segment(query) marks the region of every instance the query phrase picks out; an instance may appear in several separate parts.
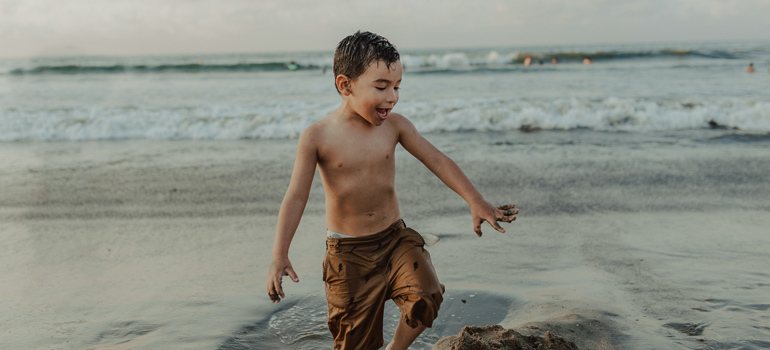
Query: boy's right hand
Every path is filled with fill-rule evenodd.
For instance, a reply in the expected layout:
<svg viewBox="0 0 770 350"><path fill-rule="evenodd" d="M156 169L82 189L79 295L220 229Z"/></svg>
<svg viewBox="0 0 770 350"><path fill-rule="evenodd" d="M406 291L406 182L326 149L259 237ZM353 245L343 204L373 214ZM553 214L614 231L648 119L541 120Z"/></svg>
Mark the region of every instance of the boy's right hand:
<svg viewBox="0 0 770 350"><path fill-rule="evenodd" d="M483 199L471 205L471 213L473 218L475 234L480 237L482 236L481 227L482 223L486 221L496 230L502 233L506 232L498 223L498 221L509 223L516 220L516 215L519 211L514 204L509 204L495 207Z"/></svg>
<svg viewBox="0 0 770 350"><path fill-rule="evenodd" d="M298 277L293 268L287 256L286 258L275 259L271 262L267 279L267 291L270 298L273 303L280 302L281 298L285 298L285 295L282 289L282 280L283 276L289 276L297 284L299 281Z"/></svg>

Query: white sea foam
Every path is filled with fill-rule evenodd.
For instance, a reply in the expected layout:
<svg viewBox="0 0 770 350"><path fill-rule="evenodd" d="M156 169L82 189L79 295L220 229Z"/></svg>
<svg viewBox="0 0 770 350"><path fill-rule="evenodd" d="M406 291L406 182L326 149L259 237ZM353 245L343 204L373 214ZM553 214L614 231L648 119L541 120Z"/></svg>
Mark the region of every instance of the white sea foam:
<svg viewBox="0 0 770 350"><path fill-rule="evenodd" d="M770 132L770 102L733 99L717 101L702 101L654 100L610 97L601 99L587 98L541 99L457 99L399 103L395 111L408 116L422 133L530 129L558 130L587 129L606 131L642 132L709 128L711 123L747 131ZM57 109L23 109L0 110L0 141L64 141L126 139L265 139L297 138L305 127L336 107L335 103L320 103L295 102L289 103L230 104L190 106L181 106L173 108L88 106Z"/></svg>
<svg viewBox="0 0 770 350"><path fill-rule="evenodd" d="M459 68L463 68L470 67L470 61L466 55L461 53L453 53L447 54L441 56L437 55L432 55L427 58L428 65L441 69Z"/></svg>
<svg viewBox="0 0 770 350"><path fill-rule="evenodd" d="M497 51L492 50L486 58L486 65L491 66L498 66L510 63L516 59L516 54L508 54L500 55Z"/></svg>

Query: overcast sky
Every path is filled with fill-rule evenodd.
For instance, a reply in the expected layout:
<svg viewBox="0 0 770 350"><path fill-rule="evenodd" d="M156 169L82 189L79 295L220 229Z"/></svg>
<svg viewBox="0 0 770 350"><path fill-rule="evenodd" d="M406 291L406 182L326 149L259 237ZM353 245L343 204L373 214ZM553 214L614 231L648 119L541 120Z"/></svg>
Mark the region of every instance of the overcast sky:
<svg viewBox="0 0 770 350"><path fill-rule="evenodd" d="M491 0L329 0L0 0L0 57L28 57L65 54L92 55L122 55L332 50L339 40L358 29L369 30L385 36L401 49L449 47L509 47L539 45L652 42L669 41L734 41L770 39L770 0L527 0L513 1Z"/></svg>

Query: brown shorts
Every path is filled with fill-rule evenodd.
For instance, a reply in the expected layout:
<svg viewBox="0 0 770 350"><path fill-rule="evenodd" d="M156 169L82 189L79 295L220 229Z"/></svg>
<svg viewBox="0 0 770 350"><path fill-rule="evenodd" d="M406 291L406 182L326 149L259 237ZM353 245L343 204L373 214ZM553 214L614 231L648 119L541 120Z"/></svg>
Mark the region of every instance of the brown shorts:
<svg viewBox="0 0 770 350"><path fill-rule="evenodd" d="M431 327L443 300L444 286L439 283L428 252L424 248L425 241L417 232L405 226L403 220L398 220L384 231L363 237L347 238L327 238L327 247L323 267L323 272L328 308L328 326L335 340L335 350L365 349L377 349L383 346L383 314L385 301L391 298L400 309L404 322L414 328L420 324Z"/></svg>

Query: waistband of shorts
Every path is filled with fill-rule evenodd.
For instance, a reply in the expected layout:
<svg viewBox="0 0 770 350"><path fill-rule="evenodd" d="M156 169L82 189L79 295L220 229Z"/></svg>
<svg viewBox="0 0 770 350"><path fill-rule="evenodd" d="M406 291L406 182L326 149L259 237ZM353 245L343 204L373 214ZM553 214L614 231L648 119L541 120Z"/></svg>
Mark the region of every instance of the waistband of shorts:
<svg viewBox="0 0 770 350"><path fill-rule="evenodd" d="M342 238L327 238L326 243L327 247L336 246L336 247L348 245L363 245L376 244L381 241L390 237L391 233L396 230L401 229L406 227L405 223L402 219L398 219L387 228L377 233L372 234L360 237Z"/></svg>

